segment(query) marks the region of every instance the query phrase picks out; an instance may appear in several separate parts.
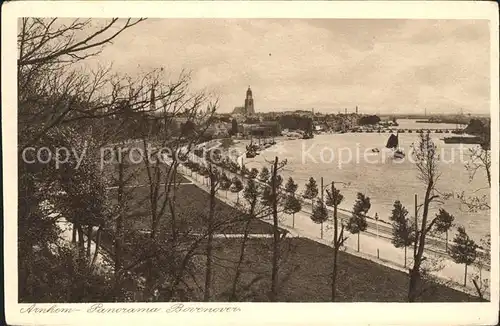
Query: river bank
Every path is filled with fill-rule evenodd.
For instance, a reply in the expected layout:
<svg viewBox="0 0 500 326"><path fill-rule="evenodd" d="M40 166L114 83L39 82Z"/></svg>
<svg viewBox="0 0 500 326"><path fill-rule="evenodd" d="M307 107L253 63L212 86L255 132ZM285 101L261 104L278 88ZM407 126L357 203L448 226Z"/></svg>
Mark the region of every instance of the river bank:
<svg viewBox="0 0 500 326"><path fill-rule="evenodd" d="M418 179L417 170L411 158L412 145L419 139L417 134L399 134L400 147L408 154L407 159L395 161L385 151L388 134L353 134L347 133L316 135L314 139L304 140L300 139L282 142L274 151L265 151L253 159L244 161L247 169L256 168L260 170L264 167L270 168L270 163L276 155L281 160L286 159L287 163L281 174L285 180L292 177L299 186L297 193L304 193L305 185L312 176L319 186L322 176L326 185L334 181L348 184L340 189L345 198L340 207L347 210L351 209L359 191L371 198L370 216L377 213L381 219L388 221L395 201L399 200L412 215L414 211L414 197L417 193L418 204L423 200L425 185ZM483 196L488 201L490 197L489 189L484 186L488 184L485 171L478 170L472 180L465 166L470 159L470 151L474 145L448 144L433 136L440 156L439 171L441 175L436 186L441 193L450 195L443 205L432 207L431 217L442 207L455 216L455 224L464 226L471 237L477 242L490 233L490 211L469 211L458 198L460 194ZM379 148L381 153L372 153L372 148ZM450 240L454 237L450 233Z"/></svg>

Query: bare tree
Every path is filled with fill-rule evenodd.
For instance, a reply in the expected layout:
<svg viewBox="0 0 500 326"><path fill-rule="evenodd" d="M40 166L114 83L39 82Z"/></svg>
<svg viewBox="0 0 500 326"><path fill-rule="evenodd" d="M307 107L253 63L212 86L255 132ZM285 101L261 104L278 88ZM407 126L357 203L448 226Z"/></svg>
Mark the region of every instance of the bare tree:
<svg viewBox="0 0 500 326"><path fill-rule="evenodd" d="M248 207L248 213L244 226L244 232L240 248L240 254L235 270L235 275L233 280L230 299L234 302L237 298L237 288L238 284L241 274L241 266L243 263L245 256L245 252L250 229L251 221L256 218L257 212L257 208L259 196L261 191L258 183L252 179L250 179L245 187L243 197L247 201Z"/></svg>
<svg viewBox="0 0 500 326"><path fill-rule="evenodd" d="M286 164L286 160L282 162L278 163L278 157L275 157L272 170L271 183L271 197L272 205L273 227L273 247L272 264L271 287L270 299L273 302L277 301L278 297L279 277L280 243L282 239L281 237L287 233L280 232L278 215L279 187L278 171L283 168Z"/></svg>
<svg viewBox="0 0 500 326"><path fill-rule="evenodd" d="M413 145L413 153L415 157L416 166L419 180L425 185L424 201L419 207L423 209L419 227L417 215L417 203L415 203L416 209L415 216L415 237L413 257L413 266L410 270L410 276L408 298L409 302L414 302L420 293L419 288L422 274L421 269L422 263L426 258L423 256L425 247L426 237L441 215L436 215L430 222L428 219L429 211L433 202L442 203L442 199L446 199L446 195L441 198L436 186L440 176L438 165L439 158L437 149L430 136L429 132L425 133L421 132L417 143ZM415 202L418 200L415 194Z"/></svg>
<svg viewBox="0 0 500 326"><path fill-rule="evenodd" d="M120 87L116 87L110 92L103 91L109 86L111 79L109 68L100 68L92 72L84 71L79 63L91 57L96 56L120 34L144 20L145 19L129 19L123 20L115 18L108 21L102 26L96 26L91 19L84 20L76 19L70 21L56 18L51 19L37 18L21 18L18 36L18 92L19 122L20 132L28 132L26 136L20 139L20 151L24 147L37 141L51 129L67 121L72 116L94 116L111 108L117 99Z"/></svg>
<svg viewBox="0 0 500 326"><path fill-rule="evenodd" d="M214 221L216 194L217 193L220 179L220 175L219 170L214 167L209 163L208 169L210 184L210 195L209 212L207 222L207 230L208 236L206 248L206 259L205 278L205 282L204 301L210 301L211 297L212 279L212 260L214 225Z"/></svg>
<svg viewBox="0 0 500 326"><path fill-rule="evenodd" d="M467 207L468 211L475 212L483 210L491 210L491 205L489 199L489 190L491 187L491 156L490 135L490 131L486 126L480 135L481 141L482 143L469 149L469 160L466 162L465 167L469 174L469 180L472 181L478 173L484 173L486 177L487 183L486 187L474 190L474 194L467 194L464 192L460 193L458 197L463 205ZM476 193L484 192L487 190L486 194L478 194Z"/></svg>
<svg viewBox="0 0 500 326"><path fill-rule="evenodd" d="M477 274L473 276L472 281L478 295L480 299L484 299L485 293L489 288L488 279L483 279L482 270L491 263L490 255L491 247L491 236L487 234L487 236L480 240L481 248L479 248L483 250L478 250L477 255L476 264L478 268Z"/></svg>
<svg viewBox="0 0 500 326"><path fill-rule="evenodd" d="M151 219L150 240L137 248L146 250L131 261L129 255L124 255L124 233L133 234L124 226L126 190L125 163L118 165L118 198L117 210L112 212L109 224L114 226L115 291L122 276L147 262L153 264L153 260L160 264L162 257L180 255L179 264L175 264L158 278L147 277L146 300L152 299L155 290L162 287L168 278L169 298L175 297L176 289L186 276L186 269L202 239L179 239L179 227L176 219L177 155L173 155L167 164L149 161L150 156L164 157L147 146L152 142L160 148L170 148L174 154L180 149L188 150L203 136L217 105L217 101L210 102L207 94L190 92L190 75L183 71L176 82L164 84L163 69L154 70L143 75L130 77L111 73L111 69L100 67L94 71L86 71L80 63L89 58L96 56L122 32L142 21L144 19L112 19L98 27L93 20L71 20L24 18L20 22L18 38L18 60L19 154L23 153L25 146L50 143L57 147L57 139L68 139L67 147L81 143L87 136L95 142L93 149L116 142L122 146L126 141L137 140L136 145L142 145L145 153L142 159L145 174L130 172L142 176L148 190L147 201ZM54 219L44 221L40 224L33 223L33 212L45 198L58 200L55 194L68 182L55 171L41 174L34 165L30 166L20 161L20 199L23 203L19 221L21 284L27 284L36 269L31 266L34 245L39 244L45 248L58 237ZM90 267L96 262L103 223L97 221L105 215L97 205L92 216L97 215L96 221L80 219L88 213L67 210L74 222L75 243L78 235L78 254L89 261L92 234L98 225L96 249ZM98 182L90 178L85 182L65 185L67 195L82 193L81 200L91 203L106 198L104 194L96 194ZM159 245L160 227L167 214L170 209L170 233L161 235L171 239L168 246ZM180 116L197 128L171 128ZM20 294L27 299L34 288ZM87 232L87 250L84 254L84 236ZM33 182L35 173L44 185ZM35 229L44 237L31 237ZM45 190L46 195L35 192L37 188ZM59 201L57 206L62 208L64 201ZM202 110L206 104L209 110Z"/></svg>
<svg viewBox="0 0 500 326"><path fill-rule="evenodd" d="M331 285L331 300L333 303L336 299L336 283L338 267L338 253L340 249L348 238L344 236L344 225L345 224L341 223L341 229L339 233L338 226L339 222L338 217L338 207L344 198L338 189L335 188L335 184L336 183L332 182L330 191L327 189L326 205L334 207L333 218L333 222L334 234L333 238L334 258L332 266Z"/></svg>
<svg viewBox="0 0 500 326"><path fill-rule="evenodd" d="M184 156L189 154L193 146L203 137L205 132L212 122L212 118L217 106L217 101L212 101L203 93L196 93L192 94L189 90L189 78L185 78L171 84L162 84L160 79L155 79L151 82L150 109L141 115L141 140L144 154L141 160L147 175L148 195L151 218L150 240L153 254L146 259L148 272L145 291L146 298L152 298L156 288L163 287L163 282L172 277L168 273L177 275L173 284L179 284L181 278L185 276L182 271L178 271L175 265L170 266L170 271L162 272L161 276L154 275L154 261L165 255L176 255L181 248L180 244L189 240L179 238L175 207L176 197L176 190L179 184L177 180L179 161L178 153L183 152ZM182 127L178 135L170 134L167 127L180 115L197 126L196 131ZM170 232L166 235L169 240L169 246L165 247L159 237L162 220L170 225ZM213 228L210 221L213 221L213 197L209 216L207 220L207 235L213 234ZM154 135L151 125L159 121L163 126L163 132L160 132L159 137ZM191 249L186 257L186 261L178 266L182 270L187 266L195 248ZM170 295L175 296L176 288L170 287L169 291ZM155 143L156 147L151 147L151 141ZM163 153L163 149L169 149L168 153ZM211 253L210 244L206 252ZM205 105L208 105L209 110L204 110ZM158 109L155 103L161 102ZM213 186L218 188L218 182ZM210 274L207 280L210 284ZM164 220L169 217L170 221ZM208 270L212 269L207 265Z"/></svg>

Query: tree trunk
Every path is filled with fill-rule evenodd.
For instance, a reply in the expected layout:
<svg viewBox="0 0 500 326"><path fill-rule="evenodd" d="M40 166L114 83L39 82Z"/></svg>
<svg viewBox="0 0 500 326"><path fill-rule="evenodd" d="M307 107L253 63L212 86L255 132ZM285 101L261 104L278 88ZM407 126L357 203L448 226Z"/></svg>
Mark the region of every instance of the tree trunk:
<svg viewBox="0 0 500 326"><path fill-rule="evenodd" d="M292 228L294 228L295 220L295 216L294 218L295 214L296 213L292 213Z"/></svg>
<svg viewBox="0 0 500 326"><path fill-rule="evenodd" d="M419 277L420 272L419 271L420 266L414 265L410 270L410 277L409 286L408 301L411 302L415 302L415 301L417 297L417 289Z"/></svg>
<svg viewBox="0 0 500 326"><path fill-rule="evenodd" d="M338 232L338 224L337 209L337 205L334 205L334 255L333 266L331 282L331 301L335 303L336 295L336 287L337 267L337 260L340 243L341 239L339 239ZM332 195L334 192L334 188L332 184Z"/></svg>
<svg viewBox="0 0 500 326"><path fill-rule="evenodd" d="M237 291L237 287L241 273L241 266L244 260L246 244L248 238L251 219L253 215L253 208L252 208L250 217L249 218L245 223L244 234L241 244L240 251L240 255L236 268L235 275L232 286L231 296L230 300L232 301L236 301L237 297L236 293Z"/></svg>
<svg viewBox="0 0 500 326"><path fill-rule="evenodd" d="M334 248L334 252L333 267L331 285L331 301L334 302L335 302L336 296L336 286L337 266L337 262L338 252L338 248Z"/></svg>
<svg viewBox="0 0 500 326"><path fill-rule="evenodd" d="M120 156L119 160L118 171L118 187L117 194L118 206L119 212L116 221L114 236L114 260L115 264L114 269L114 294L115 300L118 300L120 296L120 275L122 268L122 258L123 236L123 210L125 205L124 192L124 167L122 158Z"/></svg>
<svg viewBox="0 0 500 326"><path fill-rule="evenodd" d="M271 302L276 302L278 294L278 279L279 267L278 263L279 259L279 245L280 235L278 225L277 195L276 183L277 173L278 157L275 157L274 167L273 171L272 182L272 200L273 222L273 244L272 267L271 298Z"/></svg>
<svg viewBox="0 0 500 326"><path fill-rule="evenodd" d="M87 258L89 261L90 263L91 256L91 252L92 234L93 228L90 224L87 229L87 246L86 250Z"/></svg>
<svg viewBox="0 0 500 326"><path fill-rule="evenodd" d="M213 239L213 235L214 231L213 226L213 222L215 211L215 206L216 184L215 175L213 175L213 171L211 171L210 180L210 205L208 219L207 224L208 236L206 248L206 259L205 280L204 297L204 301L207 302L211 300L212 276L212 261ZM208 168L211 169L211 167Z"/></svg>
<svg viewBox="0 0 500 326"><path fill-rule="evenodd" d="M99 226L96 232L96 242L95 240L96 246L95 251L92 259L91 266L93 268L96 262L98 256L100 245L101 233L102 231L101 226Z"/></svg>
<svg viewBox="0 0 500 326"><path fill-rule="evenodd" d="M76 226L75 228L75 224L73 221L72 226L72 238L71 242L74 244L76 243L77 233Z"/></svg>
<svg viewBox="0 0 500 326"><path fill-rule="evenodd" d="M422 219L419 234L416 238L415 242L416 246L416 252L414 255L414 265L410 274L409 290L408 294L408 298L410 302L415 302L417 295L418 278L420 277L420 268L424 251L427 224L427 220L429 209L431 192L433 188L433 183L429 182L427 185L426 191L424 199L423 208ZM415 196L415 207L416 205L416 194ZM417 211L417 207L415 210Z"/></svg>
<svg viewBox="0 0 500 326"><path fill-rule="evenodd" d="M323 222L321 222L321 239L323 239Z"/></svg>
<svg viewBox="0 0 500 326"><path fill-rule="evenodd" d="M360 230L357 234L357 250L359 253L360 249L360 235L361 231Z"/></svg>
<svg viewBox="0 0 500 326"><path fill-rule="evenodd" d="M446 237L445 250L446 254L448 251L448 230L446 230Z"/></svg>
<svg viewBox="0 0 500 326"><path fill-rule="evenodd" d="M404 249L404 267L406 270L407 262L407 246L405 246Z"/></svg>
<svg viewBox="0 0 500 326"><path fill-rule="evenodd" d="M466 286L467 280L467 266L469 265L465 264L465 268L464 281L464 287Z"/></svg>
<svg viewBox="0 0 500 326"><path fill-rule="evenodd" d="M83 273L85 269L85 240L83 236L83 230L81 225L77 225L78 241L78 261L77 266L79 273ZM72 295L73 300L80 300L85 297L85 285L83 277L79 276L75 281L75 286Z"/></svg>
<svg viewBox="0 0 500 326"><path fill-rule="evenodd" d="M77 226L78 240L78 255L80 260L83 261L83 260L85 253L85 239L84 239L82 226L78 224Z"/></svg>

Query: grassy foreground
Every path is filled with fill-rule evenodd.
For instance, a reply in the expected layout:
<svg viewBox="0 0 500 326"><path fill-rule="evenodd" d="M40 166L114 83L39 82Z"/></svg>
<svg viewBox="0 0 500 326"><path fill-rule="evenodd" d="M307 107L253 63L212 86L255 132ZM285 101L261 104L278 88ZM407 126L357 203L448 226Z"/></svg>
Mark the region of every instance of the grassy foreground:
<svg viewBox="0 0 500 326"><path fill-rule="evenodd" d="M330 247L305 238L288 238L282 245L283 259L280 274L281 289L279 295L279 301L286 302L329 302L331 297L330 277L332 268L333 252ZM342 252L339 253L337 287L337 302L407 302L408 276L402 272L394 270L365 259ZM241 294L247 293L246 301L268 301L267 292L270 288L271 271L272 239L253 239L249 240L245 262L243 268L243 284L247 284L256 278L262 278ZM218 239L217 244L215 280L215 292L217 296L213 300L224 300L226 296L224 292L230 287L234 272L235 263L238 259L240 251L239 246L241 239ZM474 297L439 284L433 284L428 292L422 295L419 301L430 302L457 302L478 301Z"/></svg>

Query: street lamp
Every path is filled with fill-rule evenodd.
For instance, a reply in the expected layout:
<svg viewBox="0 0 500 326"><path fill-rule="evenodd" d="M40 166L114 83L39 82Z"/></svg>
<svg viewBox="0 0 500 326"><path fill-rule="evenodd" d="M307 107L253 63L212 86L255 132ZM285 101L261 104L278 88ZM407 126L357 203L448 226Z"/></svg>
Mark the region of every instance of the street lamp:
<svg viewBox="0 0 500 326"><path fill-rule="evenodd" d="M379 236L378 219L379 219L378 212L377 214L376 212L374 217L376 222L376 230L377 246L377 258L379 258Z"/></svg>
<svg viewBox="0 0 500 326"><path fill-rule="evenodd" d="M350 186L351 183L350 182L334 181L330 182L332 183L327 183L325 186L323 182L323 177L321 177L321 201L324 202L324 189L333 185L335 188L335 184L341 184L346 187Z"/></svg>

